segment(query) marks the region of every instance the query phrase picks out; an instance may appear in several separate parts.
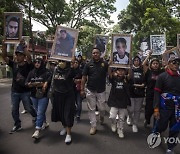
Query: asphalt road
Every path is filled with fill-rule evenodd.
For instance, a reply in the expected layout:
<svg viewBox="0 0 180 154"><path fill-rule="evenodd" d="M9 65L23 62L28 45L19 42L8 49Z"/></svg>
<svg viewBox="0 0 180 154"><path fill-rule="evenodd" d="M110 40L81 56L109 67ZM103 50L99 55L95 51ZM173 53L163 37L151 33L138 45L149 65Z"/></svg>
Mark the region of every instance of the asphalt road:
<svg viewBox="0 0 180 154"><path fill-rule="evenodd" d="M116 133L111 133L110 122L108 118L108 114L109 108L106 108L107 111L104 125L98 125L97 130L98 128L97 134L93 136L89 135L90 124L89 123L87 111L86 102L83 102L83 110L81 119L81 123L75 124L72 130L72 141L71 145L66 145L64 142L65 136L60 136L59 131L63 126L59 123L53 123L50 121L51 109L51 104L49 103L47 114L47 119L50 124L49 128L41 132L41 139L38 141L36 141L31 137L34 131L34 127L31 116L28 114L21 114L20 117L21 117L23 130L20 131L13 134L9 134L9 132L13 126L13 121L11 115L10 92L10 82L5 83L0 83L0 154L63 154L164 154L167 146L163 143L158 147L154 149L150 149L146 141L148 135L150 134L151 128L145 129L143 126L143 113L142 113L140 122L139 133L133 133L131 128L125 124L125 139L120 139ZM175 150L176 154L180 153L180 146L178 145ZM19 111L23 110L22 103ZM109 86L107 89L109 90ZM108 91L107 96L108 98Z"/></svg>

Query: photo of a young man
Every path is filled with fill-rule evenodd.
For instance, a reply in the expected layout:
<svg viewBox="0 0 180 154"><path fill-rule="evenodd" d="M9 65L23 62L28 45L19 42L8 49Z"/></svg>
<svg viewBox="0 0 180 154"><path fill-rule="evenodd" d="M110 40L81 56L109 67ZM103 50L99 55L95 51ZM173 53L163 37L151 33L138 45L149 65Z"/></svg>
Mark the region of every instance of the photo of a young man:
<svg viewBox="0 0 180 154"><path fill-rule="evenodd" d="M74 56L77 42L78 36L79 31L78 30L66 27L65 27L58 25L56 30L54 42L53 40L53 43L50 57L54 59L64 60L67 61L71 61L72 57Z"/></svg>
<svg viewBox="0 0 180 154"><path fill-rule="evenodd" d="M115 42L115 45L116 51L113 52L113 62L116 64L129 64L129 52L125 51L127 50L127 43L125 38L117 38Z"/></svg>
<svg viewBox="0 0 180 154"><path fill-rule="evenodd" d="M9 41L10 43L11 39L13 41L19 41L21 39L22 35L22 13L18 12L5 12L4 15L4 39L5 41Z"/></svg>
<svg viewBox="0 0 180 154"><path fill-rule="evenodd" d="M66 30L60 30L60 31L57 36L57 39L55 49L55 54L62 56L68 57L72 57L72 50L74 46L74 39L69 33L68 34Z"/></svg>
<svg viewBox="0 0 180 154"><path fill-rule="evenodd" d="M6 33L6 37L9 38L18 38L18 33L19 23L19 19L16 17L12 17L8 20L10 21L7 21L7 25L6 29L7 27Z"/></svg>

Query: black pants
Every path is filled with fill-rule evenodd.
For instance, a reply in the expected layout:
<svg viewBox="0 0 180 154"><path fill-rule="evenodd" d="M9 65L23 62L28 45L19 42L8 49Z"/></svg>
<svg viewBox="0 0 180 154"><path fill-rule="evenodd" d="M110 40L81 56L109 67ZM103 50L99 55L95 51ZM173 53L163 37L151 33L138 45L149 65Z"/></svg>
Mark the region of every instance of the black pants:
<svg viewBox="0 0 180 154"><path fill-rule="evenodd" d="M166 130L169 124L169 138L174 137L172 138L176 138L178 136L179 132L180 131L171 131L171 128L174 127L172 126L176 124L175 111L173 110L160 110L160 118L157 124L157 132L161 133L162 132ZM168 148L168 149L172 150L176 145L175 143L171 143L167 142Z"/></svg>
<svg viewBox="0 0 180 154"><path fill-rule="evenodd" d="M149 125L150 123L150 121L152 116L154 112L153 103L153 97L150 97L146 98L145 112L145 120L146 120Z"/></svg>

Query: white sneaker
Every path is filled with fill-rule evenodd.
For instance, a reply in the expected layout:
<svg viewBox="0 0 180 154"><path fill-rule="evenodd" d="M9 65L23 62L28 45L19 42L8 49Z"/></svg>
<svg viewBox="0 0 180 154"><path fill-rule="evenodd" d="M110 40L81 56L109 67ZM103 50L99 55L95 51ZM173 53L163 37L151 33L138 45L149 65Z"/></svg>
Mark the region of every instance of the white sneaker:
<svg viewBox="0 0 180 154"><path fill-rule="evenodd" d="M32 136L32 138L38 139L39 137L40 131L38 130L36 130Z"/></svg>
<svg viewBox="0 0 180 154"><path fill-rule="evenodd" d="M95 111L95 115L97 116L101 113L99 111Z"/></svg>
<svg viewBox="0 0 180 154"><path fill-rule="evenodd" d="M111 124L111 128L112 132L116 132L117 129L116 124Z"/></svg>
<svg viewBox="0 0 180 154"><path fill-rule="evenodd" d="M62 136L66 134L66 129L64 127L60 132L61 137Z"/></svg>
<svg viewBox="0 0 180 154"><path fill-rule="evenodd" d="M49 123L45 122L44 122L41 129L43 130L47 128L48 126L49 128Z"/></svg>
<svg viewBox="0 0 180 154"><path fill-rule="evenodd" d="M26 114L27 112L28 111L24 110L20 113L22 114Z"/></svg>
<svg viewBox="0 0 180 154"><path fill-rule="evenodd" d="M66 135L65 142L66 144L70 144L71 142L71 135Z"/></svg>
<svg viewBox="0 0 180 154"><path fill-rule="evenodd" d="M138 129L136 125L133 125L132 127L132 131L135 133L139 132L138 131Z"/></svg>
<svg viewBox="0 0 180 154"><path fill-rule="evenodd" d="M127 123L127 125L132 125L132 122L129 116L128 116L126 121Z"/></svg>
<svg viewBox="0 0 180 154"><path fill-rule="evenodd" d="M124 138L124 136L123 129L118 129L119 138Z"/></svg>
<svg viewBox="0 0 180 154"><path fill-rule="evenodd" d="M166 154L173 154L175 153L171 150L167 149Z"/></svg>

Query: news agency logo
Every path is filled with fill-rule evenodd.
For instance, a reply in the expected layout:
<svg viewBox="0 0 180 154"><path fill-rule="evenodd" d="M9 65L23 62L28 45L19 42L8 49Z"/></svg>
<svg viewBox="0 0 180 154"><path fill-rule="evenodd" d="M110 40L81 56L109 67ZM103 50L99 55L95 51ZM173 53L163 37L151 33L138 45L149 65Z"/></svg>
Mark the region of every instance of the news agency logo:
<svg viewBox="0 0 180 154"><path fill-rule="evenodd" d="M160 144L162 140L161 141L160 133L156 132L158 133L151 133L147 138L147 142L149 146L149 148L155 148L160 145ZM180 138L176 137L163 137L162 139L163 139L165 144L169 143L172 144L180 144Z"/></svg>
<svg viewBox="0 0 180 154"><path fill-rule="evenodd" d="M148 136L147 141L147 142L149 146L149 148L155 148L160 145L161 141L160 133L152 133Z"/></svg>

